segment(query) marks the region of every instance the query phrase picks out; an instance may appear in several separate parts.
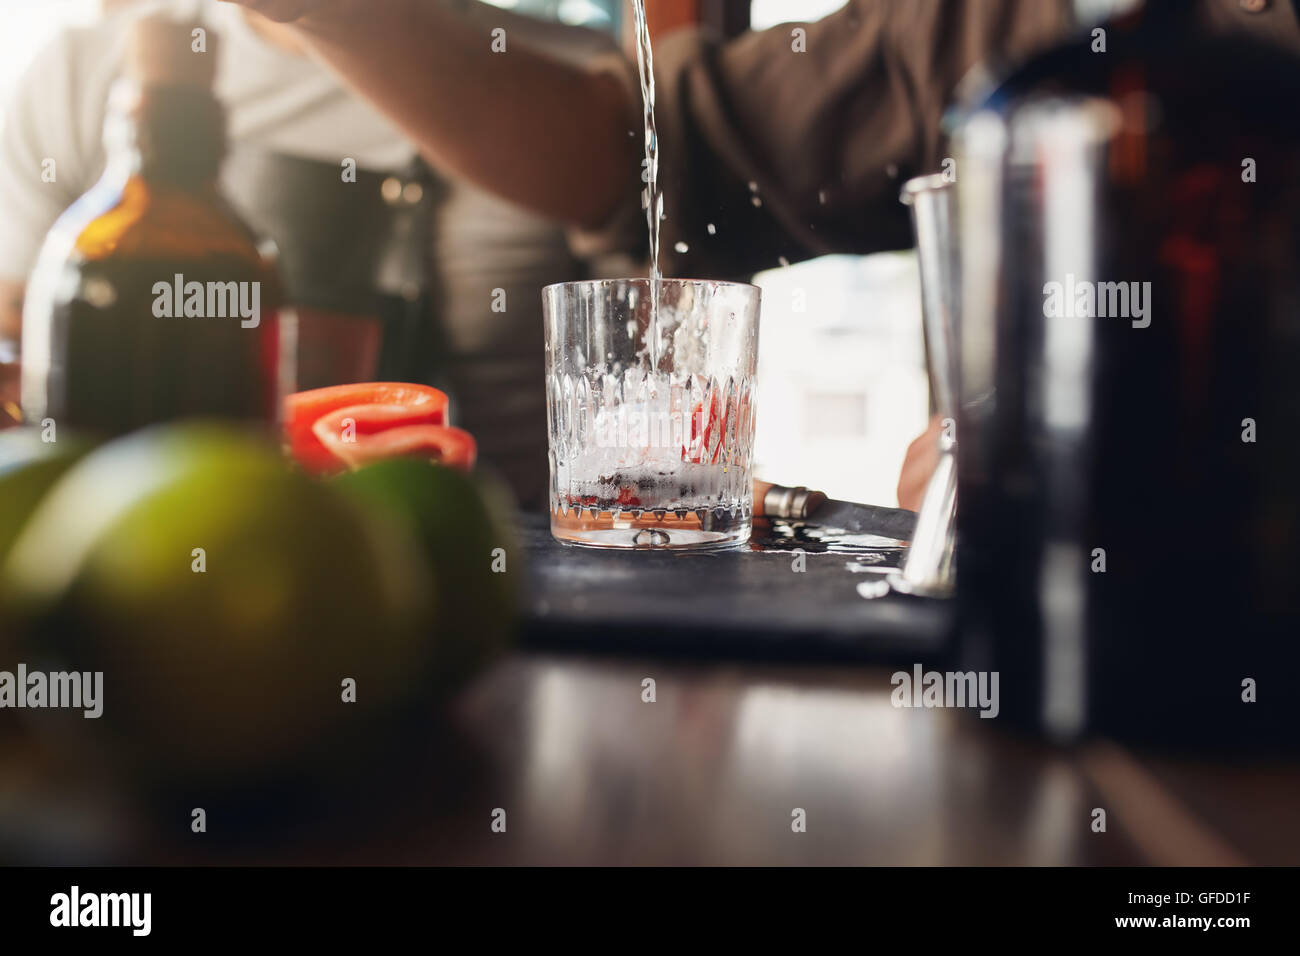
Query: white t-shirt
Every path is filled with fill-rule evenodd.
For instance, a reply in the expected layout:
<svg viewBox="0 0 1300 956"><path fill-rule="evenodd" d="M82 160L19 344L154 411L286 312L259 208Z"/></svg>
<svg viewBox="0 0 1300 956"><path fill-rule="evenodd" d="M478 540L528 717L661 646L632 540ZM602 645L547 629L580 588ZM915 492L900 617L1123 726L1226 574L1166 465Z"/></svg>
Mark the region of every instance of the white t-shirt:
<svg viewBox="0 0 1300 956"><path fill-rule="evenodd" d="M532 499L545 471L545 402L543 390L540 287L578 277L580 266L570 251L562 228L472 187L449 180L435 205L432 243L433 279L439 291L439 318L446 335L458 421L477 435L482 457L505 471L521 496ZM48 229L65 209L96 182L106 165L102 134L108 91L119 73L133 19L161 10L194 11L193 3L157 0L134 5L91 26L65 29L34 59L8 105L0 139L0 279L26 280ZM283 51L256 32L236 7L207 0L202 7L205 24L218 36L216 94L225 107L229 143L338 164L350 156L361 169L384 171L403 168L417 153L411 143L383 116L312 59ZM42 181L43 162L54 160L54 181ZM491 309L498 290L505 290L507 310Z"/></svg>

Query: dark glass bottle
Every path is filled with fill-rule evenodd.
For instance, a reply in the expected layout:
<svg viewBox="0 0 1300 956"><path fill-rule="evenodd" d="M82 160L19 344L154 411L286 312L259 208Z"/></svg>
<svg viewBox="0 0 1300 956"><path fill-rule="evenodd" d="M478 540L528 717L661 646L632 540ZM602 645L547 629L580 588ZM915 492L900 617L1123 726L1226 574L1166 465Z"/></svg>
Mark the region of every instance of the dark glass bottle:
<svg viewBox="0 0 1300 956"><path fill-rule="evenodd" d="M255 239L218 194L217 177L225 149L224 112L212 93L216 37L204 36L206 50L196 50L192 25L153 17L136 24L125 74L112 91L105 128L108 163L103 179L64 213L48 236L29 284L23 324L23 408L29 423L46 419L103 435L120 434L152 423L190 417L213 417L271 423L276 420L282 394L292 387L292 341L282 323L279 286L273 265L260 253Z"/></svg>

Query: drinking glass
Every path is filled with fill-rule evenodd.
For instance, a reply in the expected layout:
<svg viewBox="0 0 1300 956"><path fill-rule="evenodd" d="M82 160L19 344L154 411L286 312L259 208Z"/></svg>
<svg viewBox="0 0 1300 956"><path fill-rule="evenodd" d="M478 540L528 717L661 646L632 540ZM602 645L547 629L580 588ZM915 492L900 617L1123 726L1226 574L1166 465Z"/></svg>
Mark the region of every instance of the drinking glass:
<svg viewBox="0 0 1300 956"><path fill-rule="evenodd" d="M760 290L748 284L693 280L615 279L556 284L543 289L552 534L563 543L611 548L695 549L733 546L749 540L752 519L752 457L755 409L753 390L757 351Z"/></svg>

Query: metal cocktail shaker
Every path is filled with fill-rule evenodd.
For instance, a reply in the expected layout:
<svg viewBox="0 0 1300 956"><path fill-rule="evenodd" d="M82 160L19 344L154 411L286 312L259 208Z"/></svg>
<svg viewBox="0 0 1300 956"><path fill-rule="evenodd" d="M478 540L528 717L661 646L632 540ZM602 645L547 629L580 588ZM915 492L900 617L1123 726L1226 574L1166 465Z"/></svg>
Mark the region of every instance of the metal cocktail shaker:
<svg viewBox="0 0 1300 956"><path fill-rule="evenodd" d="M956 138L962 280L958 404L960 661L965 668L999 671L1003 716L1065 741L1093 732L1195 747L1295 746L1297 723L1293 677L1300 631L1300 180L1300 61L1280 49L1242 37L1205 37L1189 24L1165 23L1112 32L1106 54L1092 53L1087 37L1028 64L964 120Z"/></svg>

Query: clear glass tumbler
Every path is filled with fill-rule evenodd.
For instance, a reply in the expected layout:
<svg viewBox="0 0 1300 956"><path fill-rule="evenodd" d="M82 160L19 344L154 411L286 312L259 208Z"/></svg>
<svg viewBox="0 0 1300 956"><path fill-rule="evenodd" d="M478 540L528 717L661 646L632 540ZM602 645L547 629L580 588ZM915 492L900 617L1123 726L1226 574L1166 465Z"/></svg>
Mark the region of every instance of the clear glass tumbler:
<svg viewBox="0 0 1300 956"><path fill-rule="evenodd" d="M760 289L751 285L700 280L661 280L655 310L649 279L619 279L556 284L543 289L551 487L551 533L561 542L599 547L684 549L725 547L749 540L752 518L752 457L755 409L753 390L757 353Z"/></svg>

